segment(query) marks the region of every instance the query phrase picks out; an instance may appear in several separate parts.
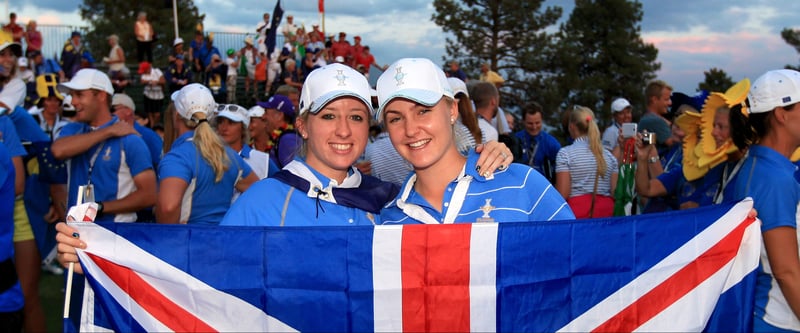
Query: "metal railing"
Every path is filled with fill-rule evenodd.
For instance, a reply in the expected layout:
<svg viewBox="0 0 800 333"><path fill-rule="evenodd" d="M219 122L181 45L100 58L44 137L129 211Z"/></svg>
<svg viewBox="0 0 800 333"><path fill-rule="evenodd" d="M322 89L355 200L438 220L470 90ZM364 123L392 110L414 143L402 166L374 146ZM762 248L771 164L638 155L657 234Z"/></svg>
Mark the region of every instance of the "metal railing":
<svg viewBox="0 0 800 333"><path fill-rule="evenodd" d="M43 42L42 51L43 55L48 58L59 59L61 51L65 42L70 38L72 31L79 31L84 36L89 28L85 26L57 25L40 25L36 28L41 32ZM224 56L227 49L231 48L238 51L244 46L244 41L247 36L252 36L254 40L258 37L253 33L217 32L213 32L214 36L214 44ZM281 47L284 39L282 35L277 35L276 47ZM182 36L186 43L185 48L188 52L188 44L192 39L193 36ZM90 50L96 59L101 59L104 54L98 54L99 50ZM129 59L134 59L134 54L135 50L125 50ZM167 43L171 48L173 38L171 37L160 42ZM27 48L23 39L23 49ZM135 64L129 64L129 66L135 66Z"/></svg>

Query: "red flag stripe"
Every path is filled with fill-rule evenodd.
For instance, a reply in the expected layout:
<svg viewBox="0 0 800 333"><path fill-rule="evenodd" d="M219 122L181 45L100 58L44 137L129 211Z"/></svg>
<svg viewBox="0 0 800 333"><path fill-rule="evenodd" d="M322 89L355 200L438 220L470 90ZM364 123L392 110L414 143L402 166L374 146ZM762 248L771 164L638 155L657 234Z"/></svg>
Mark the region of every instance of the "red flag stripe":
<svg viewBox="0 0 800 333"><path fill-rule="evenodd" d="M88 252L85 252L105 274L140 306L156 319L174 331L179 332L216 332L216 329L210 326L166 297L137 274L128 268L114 263Z"/></svg>
<svg viewBox="0 0 800 333"><path fill-rule="evenodd" d="M469 272L470 262L470 244L471 224L455 224L453 225L443 225L432 228L424 225L403 226L401 260L403 299L403 331L434 331L441 332L470 331L470 276Z"/></svg>
<svg viewBox="0 0 800 333"><path fill-rule="evenodd" d="M746 228L754 222L755 218L748 217L744 220L733 230L716 244L702 254L694 261L677 272L633 303L593 330L593 332L630 332L635 330L671 305L718 271L732 260L737 254Z"/></svg>

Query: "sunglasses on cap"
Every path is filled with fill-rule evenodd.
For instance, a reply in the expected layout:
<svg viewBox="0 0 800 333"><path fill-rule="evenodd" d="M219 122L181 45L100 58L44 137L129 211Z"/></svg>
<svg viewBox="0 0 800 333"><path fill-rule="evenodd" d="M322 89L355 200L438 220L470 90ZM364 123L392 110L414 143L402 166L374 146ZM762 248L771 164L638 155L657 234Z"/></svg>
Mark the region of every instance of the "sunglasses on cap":
<svg viewBox="0 0 800 333"><path fill-rule="evenodd" d="M237 105L233 104L218 104L216 111L218 113L224 111L236 112L240 110L240 109L246 112L247 110Z"/></svg>

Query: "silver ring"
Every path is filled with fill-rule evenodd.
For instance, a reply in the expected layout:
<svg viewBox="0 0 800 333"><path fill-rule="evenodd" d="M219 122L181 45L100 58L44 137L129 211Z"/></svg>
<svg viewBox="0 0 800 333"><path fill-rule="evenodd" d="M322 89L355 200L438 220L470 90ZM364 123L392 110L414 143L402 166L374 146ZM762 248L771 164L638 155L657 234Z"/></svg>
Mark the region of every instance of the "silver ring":
<svg viewBox="0 0 800 333"><path fill-rule="evenodd" d="M505 152L501 152L500 155L503 159L504 161L508 156Z"/></svg>

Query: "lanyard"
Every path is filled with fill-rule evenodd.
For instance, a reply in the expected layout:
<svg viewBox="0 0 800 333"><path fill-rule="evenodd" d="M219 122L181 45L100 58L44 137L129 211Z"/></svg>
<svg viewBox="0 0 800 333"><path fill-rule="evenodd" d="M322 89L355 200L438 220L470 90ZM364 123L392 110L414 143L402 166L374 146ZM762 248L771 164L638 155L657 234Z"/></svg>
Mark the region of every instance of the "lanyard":
<svg viewBox="0 0 800 333"><path fill-rule="evenodd" d="M442 223L449 224L453 224L458 214L461 210L469 186L472 180L472 176L466 175L464 169L457 180L457 184L452 196L448 203L447 212ZM429 214L421 207L415 204L407 203L405 201L408 197L413 186L416 181L416 173L409 180L401 197L397 200L396 204L404 213L410 217L426 224L441 224L434 217Z"/></svg>
<svg viewBox="0 0 800 333"><path fill-rule="evenodd" d="M731 172L729 174L728 166L726 165L723 171L722 182L717 192L714 197L714 203L721 203L723 200L724 189L728 186L731 180L735 177L742 165L748 154L745 154L736 164Z"/></svg>
<svg viewBox="0 0 800 333"><path fill-rule="evenodd" d="M90 185L92 184L92 180L91 176L96 160L103 149L106 142L102 142L100 146L94 153L89 162L88 171L88 184Z"/></svg>

